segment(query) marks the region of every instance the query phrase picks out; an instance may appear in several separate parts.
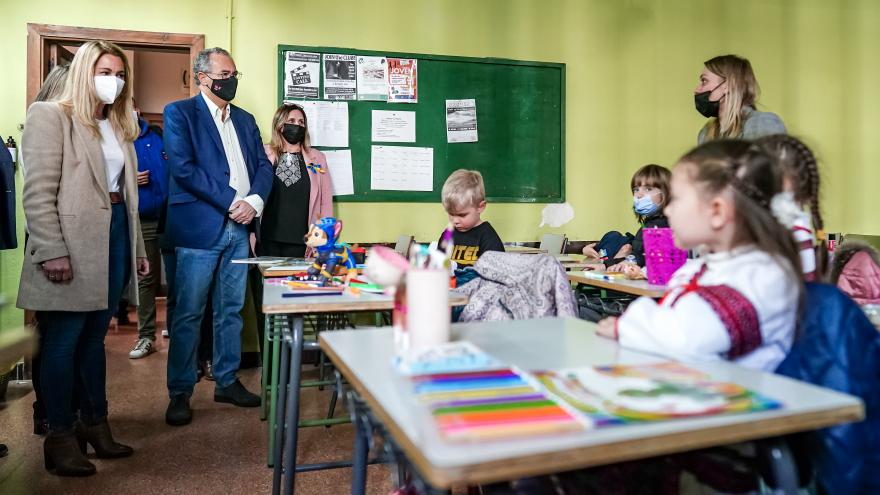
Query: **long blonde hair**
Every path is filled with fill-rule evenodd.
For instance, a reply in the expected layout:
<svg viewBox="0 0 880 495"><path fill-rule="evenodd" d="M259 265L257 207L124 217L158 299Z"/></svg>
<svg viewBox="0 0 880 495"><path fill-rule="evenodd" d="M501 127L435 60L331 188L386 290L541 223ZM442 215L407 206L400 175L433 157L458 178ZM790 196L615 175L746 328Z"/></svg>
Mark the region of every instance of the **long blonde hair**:
<svg viewBox="0 0 880 495"><path fill-rule="evenodd" d="M750 62L746 59L735 55L721 55L704 62L704 66L713 73L723 78L727 85L728 92L725 97L725 114L711 120L708 125L707 139L736 138L742 133L744 108L755 106L760 90Z"/></svg>
<svg viewBox="0 0 880 495"><path fill-rule="evenodd" d="M283 103L276 111L273 117L272 124L271 140L269 145L275 156L276 161L280 158L285 141L282 135L283 126L290 112L298 109L303 115L303 121L306 131L302 143L302 149L307 152L311 149L310 142L308 122L308 118L304 109L299 105L291 103Z"/></svg>
<svg viewBox="0 0 880 495"><path fill-rule="evenodd" d="M133 117L131 73L129 62L123 50L115 44L106 41L99 40L86 42L77 51L71 64L66 86L58 101L59 105L74 119L91 130L96 137L100 137L100 132L95 115L95 110L101 102L97 95L94 80L94 72L97 61L101 56L108 54L119 57L123 62L126 78L122 91L114 103L109 106L107 117L112 127L119 132L126 141L133 141L138 137L139 131L138 125Z"/></svg>

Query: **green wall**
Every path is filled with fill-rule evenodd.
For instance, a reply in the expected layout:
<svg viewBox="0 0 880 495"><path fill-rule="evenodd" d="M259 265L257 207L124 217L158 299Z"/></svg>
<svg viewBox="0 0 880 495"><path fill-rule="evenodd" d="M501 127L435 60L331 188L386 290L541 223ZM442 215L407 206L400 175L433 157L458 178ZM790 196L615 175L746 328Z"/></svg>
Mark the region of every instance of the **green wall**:
<svg viewBox="0 0 880 495"><path fill-rule="evenodd" d="M865 0L477 0L345 0L330 3L314 0L235 0L230 29L226 16L227 2L210 3L180 0L156 0L149 2L32 0L3 2L0 31L5 70L0 82L0 135L20 137L17 127L25 115L26 23L31 22L93 27L206 34L208 45L229 47L243 74L236 103L255 114L265 133L276 104L276 44L283 43L563 62L567 64L567 197L577 213L574 221L560 229L539 228L541 205L490 205L485 214L505 240L536 240L543 232L563 232L574 238L594 238L610 228L635 228L629 210L628 179L635 169L648 162L670 165L693 144L703 120L693 109L692 94L703 59L730 51L750 58L763 88L763 107L781 114L791 132L808 140L822 160L827 230L880 234L880 223L869 203L869 189L880 183L879 101L873 89L880 77L872 52L880 43L880 2ZM337 212L346 221L345 240L388 241L407 231L420 239L433 239L447 221L440 205L346 203ZM0 292L15 295L21 260L20 252L0 253ZM0 328L20 323L20 312L7 310L0 315Z"/></svg>

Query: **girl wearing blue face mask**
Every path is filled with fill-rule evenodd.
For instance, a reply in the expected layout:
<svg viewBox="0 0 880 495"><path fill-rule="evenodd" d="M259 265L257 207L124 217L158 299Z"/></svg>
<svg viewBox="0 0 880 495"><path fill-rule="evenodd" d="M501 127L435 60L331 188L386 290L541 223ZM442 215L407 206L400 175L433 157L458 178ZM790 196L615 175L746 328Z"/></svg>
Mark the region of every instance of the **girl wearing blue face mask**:
<svg viewBox="0 0 880 495"><path fill-rule="evenodd" d="M667 168L654 164L642 166L631 178L631 190L633 194L633 209L636 217L641 225L632 242L630 255L625 258L612 260L607 270L611 272L624 272L633 277L645 264L643 233L643 228L668 227L668 221L663 212L669 198L669 188L671 173Z"/></svg>

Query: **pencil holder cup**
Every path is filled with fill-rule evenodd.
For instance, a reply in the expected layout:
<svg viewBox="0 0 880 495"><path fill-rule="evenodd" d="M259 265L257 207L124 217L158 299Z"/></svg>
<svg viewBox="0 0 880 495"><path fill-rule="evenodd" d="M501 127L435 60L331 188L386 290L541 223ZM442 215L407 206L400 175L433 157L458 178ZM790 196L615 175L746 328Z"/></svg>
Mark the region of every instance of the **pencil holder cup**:
<svg viewBox="0 0 880 495"><path fill-rule="evenodd" d="M450 334L451 316L449 306L449 275L447 270L425 269L411 269L406 272L406 324L409 343L409 352L414 353L450 341Z"/></svg>
<svg viewBox="0 0 880 495"><path fill-rule="evenodd" d="M687 257L687 251L680 249L675 246L673 234L671 228L646 228L642 230L644 242L648 283L659 285L667 284L676 270L686 263Z"/></svg>

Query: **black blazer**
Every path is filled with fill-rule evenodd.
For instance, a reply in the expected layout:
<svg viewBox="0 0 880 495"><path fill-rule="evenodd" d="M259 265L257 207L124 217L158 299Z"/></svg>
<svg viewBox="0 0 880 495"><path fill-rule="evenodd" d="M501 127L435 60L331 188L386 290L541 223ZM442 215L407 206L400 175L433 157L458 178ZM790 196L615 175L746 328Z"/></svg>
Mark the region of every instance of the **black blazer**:
<svg viewBox="0 0 880 495"><path fill-rule="evenodd" d="M0 250L11 249L17 248L16 225L15 177L13 158L3 142L0 140Z"/></svg>

